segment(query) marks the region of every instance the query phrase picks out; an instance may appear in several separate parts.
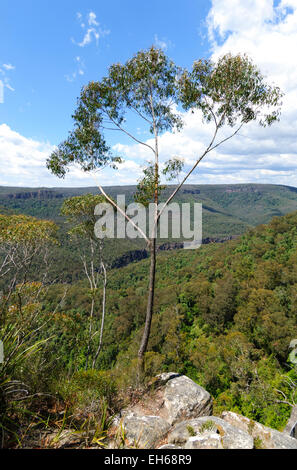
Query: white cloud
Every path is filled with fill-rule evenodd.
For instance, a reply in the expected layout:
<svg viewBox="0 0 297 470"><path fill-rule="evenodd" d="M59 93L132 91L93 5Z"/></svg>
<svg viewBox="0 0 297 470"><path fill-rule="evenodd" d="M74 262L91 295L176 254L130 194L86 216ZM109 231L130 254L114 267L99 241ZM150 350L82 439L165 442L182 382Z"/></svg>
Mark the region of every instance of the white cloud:
<svg viewBox="0 0 297 470"><path fill-rule="evenodd" d="M14 70L15 68L16 67L10 64L3 64L3 66L5 69L9 71L10 70Z"/></svg>
<svg viewBox="0 0 297 470"><path fill-rule="evenodd" d="M263 172L255 168L254 177L269 178L274 182L277 177L277 170L272 170L276 173L270 173L270 165L282 169L288 166L288 183L297 185L297 151L295 143L295 139L297 132L297 57L295 52L296 48L297 26L297 0L283 0L275 7L273 0L247 0L243 2L239 0L213 0L211 9L207 18L209 35L212 45L213 58L215 59L229 51L233 54L242 53L248 54L270 82L281 87L285 94L283 101L283 106L281 120L268 129L263 129L253 124L244 129L242 139L232 140L220 150L221 154L230 152L245 160L247 155L252 156L252 161L257 160L263 167ZM285 175L280 172L280 178L283 183Z"/></svg>
<svg viewBox="0 0 297 470"><path fill-rule="evenodd" d="M52 175L46 167L46 160L56 147L48 142L41 142L35 139L25 137L13 130L7 124L0 124L0 165L2 169L0 177L0 185L11 186L39 187L44 186L53 187L57 186L61 187L83 187L96 185L96 178L103 185L133 184L141 173L141 166L133 161L128 160L117 170L107 169L96 174L95 178L91 175L82 171L78 167L72 166L66 178L62 180Z"/></svg>
<svg viewBox="0 0 297 470"><path fill-rule="evenodd" d="M88 25L87 29L84 34L82 41L76 42L72 39L74 43L81 47L84 47L92 43L93 40L95 40L97 47L100 38L106 36L111 32L108 30L101 28L100 24L97 20L97 15L91 11L87 16L85 21L83 20L83 16L79 11L76 15L82 29L85 30L86 24Z"/></svg>
<svg viewBox="0 0 297 470"><path fill-rule="evenodd" d="M165 51L172 45L171 41L167 40L166 38L160 39L156 33L154 36L154 42L157 47Z"/></svg>
<svg viewBox="0 0 297 470"><path fill-rule="evenodd" d="M88 17L88 21L89 25L99 26L99 24L96 20L96 14L94 12L90 12Z"/></svg>
<svg viewBox="0 0 297 470"><path fill-rule="evenodd" d="M6 81L5 84L6 88L7 88L11 91L15 91L15 89L10 85L8 81Z"/></svg>
<svg viewBox="0 0 297 470"><path fill-rule="evenodd" d="M249 36L251 31L259 30L265 22L268 22L274 19L273 1L269 0L263 0L259 1L251 0L245 0L245 2L238 0L228 0L224 2L221 0L212 0L212 7L207 18L209 34L213 41L217 33L222 39L225 39L228 33L237 34L241 35L245 33Z"/></svg>
<svg viewBox="0 0 297 470"><path fill-rule="evenodd" d="M83 38L82 42L81 42L77 44L81 47L84 47L92 42L92 35L94 36L96 40L96 43L98 46L99 34L94 28L89 28Z"/></svg>
<svg viewBox="0 0 297 470"><path fill-rule="evenodd" d="M13 92L15 89L11 86L9 77L7 75L8 72L15 69L14 65L8 64L2 64L1 68L0 69L0 73L2 77L2 80L0 80L0 104L4 103L4 88L6 88Z"/></svg>
<svg viewBox="0 0 297 470"><path fill-rule="evenodd" d="M297 0L282 0L277 7L273 7L273 0L214 0L207 19L208 29L214 59L227 52L236 53L248 53L270 82L281 86L285 94L281 121L270 128L264 128L251 124L242 129L240 134L206 157L187 182L192 183L242 183L251 182L284 184L297 186L297 149L296 145L297 125L297 57L295 52L297 32ZM32 186L48 185L57 186L79 186L94 185L94 180L74 167L64 181L56 179L45 169L45 160L53 147L48 144L24 138L3 124L0 128L0 163L6 170L6 175L0 180L0 184L16 184L17 175L21 175L17 184ZM185 128L179 133L166 133L160 137L160 154L163 160L176 156L184 158L188 169L201 153L209 141L212 130L212 124L202 125L200 113L184 113ZM152 151L142 146L118 143L112 150L126 158L125 164L117 171L106 170L97 176L103 185L134 184L141 175L141 166L153 157ZM89 14L84 21L88 28L99 28L96 17ZM76 75L85 69L81 65L81 59L78 55L75 60L77 65ZM226 129L222 129L222 135L226 136ZM153 144L152 137L146 143ZM94 40L93 32L89 38ZM82 22L83 16L77 18ZM12 162L8 167L7 161ZM14 140L18 136L18 143Z"/></svg>
<svg viewBox="0 0 297 470"><path fill-rule="evenodd" d="M22 185L23 183L31 186L30 182L32 177L32 184L35 186L40 176L42 179L43 167L47 154L51 151L52 147L47 143L42 143L35 140L24 137L11 129L5 123L0 126L0 163L3 170L1 173L0 184L10 185Z"/></svg>
<svg viewBox="0 0 297 470"><path fill-rule="evenodd" d="M76 64L77 68L77 70L70 74L65 75L65 79L69 82L74 82L78 75L82 77L85 73L85 64L83 60L82 60L80 56L76 56L74 60Z"/></svg>
<svg viewBox="0 0 297 470"><path fill-rule="evenodd" d="M297 28L297 2L287 2L282 1L278 7L273 8L273 0L261 0L263 1L249 0L243 3L239 0L213 0L213 6L208 16L208 28L213 50L214 59L227 52L236 53L247 53L269 78L287 91L292 89L296 90L297 71L296 66L297 61L295 52ZM290 11L283 9L291 3L292 7Z"/></svg>

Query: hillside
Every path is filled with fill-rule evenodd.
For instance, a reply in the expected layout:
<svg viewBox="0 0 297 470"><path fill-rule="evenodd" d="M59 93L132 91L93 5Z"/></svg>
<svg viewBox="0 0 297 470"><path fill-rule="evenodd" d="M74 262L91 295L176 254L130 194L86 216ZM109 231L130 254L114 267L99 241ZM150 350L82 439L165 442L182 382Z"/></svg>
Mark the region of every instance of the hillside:
<svg viewBox="0 0 297 470"><path fill-rule="evenodd" d="M237 239L221 244L208 244L197 250L164 251L158 254L154 313L148 349L145 358L146 381L160 373L173 371L185 375L204 388L213 398L213 416L219 416L227 410L238 413L262 424L282 431L290 415L291 407L279 400L284 396L289 401L293 401L297 383L297 372L288 361L290 341L297 337L297 211L285 216L273 218L270 223L247 231ZM25 430L39 426L57 430L57 422L84 433L86 422L89 430L96 426L102 441L106 435L110 416L140 396L136 370L137 354L145 318L149 260L143 260L108 272L106 313L102 347L94 368L86 367L87 358L93 357L97 349L102 309L102 285L99 284L93 308L91 292L86 280L67 285L58 283L46 286L27 278L24 286L17 287L8 298L3 296L1 302L4 320L2 337L6 336L6 349L15 347L14 333L23 339L18 348L34 349L27 355L17 354L8 371L4 370L4 391L7 380L20 381L30 392L26 401L21 401L21 406L10 397L2 410L7 446L15 445L15 435L27 435ZM93 442L92 432L88 431L88 442ZM41 281L39 271L33 279ZM22 398L21 389L16 399ZM93 332L90 338L90 324Z"/></svg>
<svg viewBox="0 0 297 470"><path fill-rule="evenodd" d="M280 427L286 420L289 410L270 401L272 385L288 370L286 365L289 344L292 339L297 337L296 297L297 287L297 212L280 218L274 218L269 225L261 225L245 234L239 239L220 245L212 244L194 251L183 250L161 253L158 257L155 313L147 356L147 370L149 374L171 370L186 374L208 390L215 397L218 410L223 406L246 415L265 424ZM102 354L99 362L101 367L108 369L114 362L123 381L133 381L134 364L145 315L149 260L143 260L138 263L109 272L106 327ZM72 363L82 359L83 338L77 327L83 324L88 305L87 291L84 282L70 287L63 311L57 318L57 326L65 337L61 344L66 359L70 354ZM47 311L53 309L56 300L62 293L62 287L56 286L49 293ZM267 409L263 404L263 395L268 401ZM100 311L100 294L97 307ZM72 327L77 332L74 338Z"/></svg>
<svg viewBox="0 0 297 470"><path fill-rule="evenodd" d="M289 186L254 184L239 184L237 185L185 185L177 195L175 201L179 203L192 202L200 202L203 206L203 235L204 243L211 241L222 241L227 238L240 235L250 228L262 223L268 223L273 216L279 216L297 210L297 189ZM59 214L61 205L66 198L89 193L98 194L98 189L94 187L86 188L28 188L0 187L0 213L20 213L53 220L57 222L60 227L59 238L62 246L56 248L54 266L51 272L51 278L71 282L81 278L81 270L75 246L69 243L63 218ZM111 265L121 266L134 259L140 259L146 255L142 250L146 248L142 239L131 240L107 240L105 251L106 261ZM112 186L104 189L114 198L119 194L125 194L126 203L133 202L133 196L136 190L136 186ZM174 186L168 186L162 194L161 201L166 199L171 192ZM169 240L159 239L159 245L165 244ZM178 238L170 242L181 242Z"/></svg>

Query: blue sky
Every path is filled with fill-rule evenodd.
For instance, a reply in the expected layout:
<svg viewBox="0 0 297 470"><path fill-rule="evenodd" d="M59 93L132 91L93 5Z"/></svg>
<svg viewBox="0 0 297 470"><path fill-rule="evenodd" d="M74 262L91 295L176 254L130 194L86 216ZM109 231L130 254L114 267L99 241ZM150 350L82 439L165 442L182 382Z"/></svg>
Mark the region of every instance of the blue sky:
<svg viewBox="0 0 297 470"><path fill-rule="evenodd" d="M1 167L0 184L14 186L85 186L94 184L94 180L75 169L62 181L49 174L45 167L46 158L57 144L66 137L72 126L71 118L81 87L90 80L98 80L106 74L109 65L115 62L124 62L139 50L154 44L162 48L178 65L190 67L193 61L202 57L216 57L226 52L247 52L270 79L280 85L286 93L282 122L268 131L251 126L234 142L211 156L191 179L193 183L218 183L267 182L297 186L295 138L297 130L297 114L294 103L297 97L296 49L297 37L297 0L260 0L195 0L169 0L142 2L132 0L107 2L100 1L62 0L1 0L0 29L0 161ZM189 165L207 142L210 130L201 124L198 116L185 115L186 128L178 137L167 133L162 138L161 147L165 159L173 154L181 156ZM112 144L125 155L126 162L116 175L109 170L100 176L102 184L128 184L135 183L147 158L144 151L121 137ZM133 129L139 134L143 129Z"/></svg>
<svg viewBox="0 0 297 470"><path fill-rule="evenodd" d="M0 26L1 62L14 65L15 69L7 73L15 92L5 89L5 100L0 109L0 119L21 134L56 144L63 138L71 126L71 115L82 85L91 80L100 79L113 62L123 62L140 49L146 48L159 41L168 43L168 53L181 65L190 66L195 58L209 54L207 41L203 42L199 32L199 22L205 20L210 5L208 1L199 2L191 0L173 2L169 0L144 2L115 0L111 2L96 1L42 0L2 0ZM95 29L90 34L90 42L83 45L83 39L89 29ZM89 24L89 14L94 12L93 24ZM95 34L100 35L97 40Z"/></svg>

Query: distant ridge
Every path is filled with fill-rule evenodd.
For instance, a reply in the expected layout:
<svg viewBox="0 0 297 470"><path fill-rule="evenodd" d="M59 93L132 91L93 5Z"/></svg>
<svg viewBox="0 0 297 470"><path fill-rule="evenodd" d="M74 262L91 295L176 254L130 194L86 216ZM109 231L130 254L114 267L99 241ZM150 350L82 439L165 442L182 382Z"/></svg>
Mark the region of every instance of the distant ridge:
<svg viewBox="0 0 297 470"><path fill-rule="evenodd" d="M297 188L283 185L261 184L184 185L173 200L179 203L202 203L203 211L203 225L202 235L204 244L215 242L219 243L238 236L256 226L269 223L274 216L282 216L297 210ZM55 252L55 260L51 276L53 280L59 274L64 282L72 282L81 278L81 268L77 250L69 240L66 233L68 229L60 215L60 209L64 199L88 193L99 194L98 187L72 188L29 188L5 187L1 186L0 191L0 213L10 214L14 213L30 215L35 217L54 220L60 227L59 235L60 243ZM128 239L118 240L106 240L105 251L106 257L110 266L119 267L146 257L146 246L143 239ZM104 188L114 199L119 194L124 194L127 205L134 200L133 196L136 190L135 184L128 186L111 186ZM160 251L182 248L183 239L159 239L158 243ZM174 187L173 184L165 190L162 196L163 200L168 197Z"/></svg>
<svg viewBox="0 0 297 470"><path fill-rule="evenodd" d="M261 184L244 184L194 185L188 184L183 186L174 198L174 202L184 203L189 202L201 202L203 207L203 214L204 238L210 237L215 238L241 234L248 228L263 223L268 223L273 216L280 216L297 210L297 188L283 185ZM68 188L64 187L58 188L26 188L0 186L0 206L18 213L23 213L37 217L61 220L59 214L61 205L64 199L71 197L89 193L97 194L100 190L96 187ZM127 205L133 201L133 197L136 190L136 185L126 186L106 186L105 190L114 198L120 194L125 195ZM161 200L165 200L176 186L170 184L162 194Z"/></svg>

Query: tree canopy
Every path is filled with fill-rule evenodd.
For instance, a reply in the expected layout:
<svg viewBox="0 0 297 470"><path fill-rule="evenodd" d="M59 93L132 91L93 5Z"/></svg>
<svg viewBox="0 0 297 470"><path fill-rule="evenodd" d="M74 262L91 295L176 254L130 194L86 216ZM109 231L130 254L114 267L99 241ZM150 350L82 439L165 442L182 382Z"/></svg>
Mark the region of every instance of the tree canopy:
<svg viewBox="0 0 297 470"><path fill-rule="evenodd" d="M214 122L214 135L207 149L207 153L222 142L216 140L219 129L225 125L240 128L244 124L256 120L262 125L269 125L279 119L282 93L279 88L267 84L262 74L247 56L226 54L215 63L207 58L195 61L191 70L176 66L161 50L152 47L148 50L139 52L124 64L114 64L110 66L108 73L101 81L92 81L83 87L74 116L74 129L52 154L47 161L48 168L59 177L64 177L71 164L77 163L83 171L90 171L110 165L114 167L121 162L121 157L113 154L107 140L107 133L112 130L121 131L136 142L145 146L155 154L157 150L146 141L142 141L126 127L130 112L135 113L155 138L165 131L179 130L183 127L182 111L200 109L205 120Z"/></svg>

